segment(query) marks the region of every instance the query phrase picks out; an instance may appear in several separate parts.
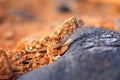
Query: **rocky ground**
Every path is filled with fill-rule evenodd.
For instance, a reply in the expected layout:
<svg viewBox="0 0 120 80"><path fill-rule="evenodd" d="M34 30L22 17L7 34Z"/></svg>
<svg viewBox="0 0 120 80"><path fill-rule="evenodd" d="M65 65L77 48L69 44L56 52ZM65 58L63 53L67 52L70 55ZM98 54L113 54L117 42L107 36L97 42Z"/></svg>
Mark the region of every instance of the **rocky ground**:
<svg viewBox="0 0 120 80"><path fill-rule="evenodd" d="M86 27L81 29L76 33L70 36L72 37L70 38L75 37L78 39L71 44L70 48L60 59L49 65L42 68L37 69L20 77L18 80L34 80L38 80L40 78L42 80L76 80L88 80L88 78L91 80L97 80L95 79L102 80L100 79L107 80L119 80L119 63L118 65L119 59L119 48L120 42L119 38L120 34L118 33L117 32L120 32L120 1L112 0L58 0L24 0L0 0L0 54L0 66L2 69L0 72L0 77L4 78L7 76L7 79L11 78L14 74L15 73L11 73L11 67L13 68L13 66L11 66L11 62L9 62L9 56L5 56L16 50L16 47L18 43L20 44L21 39L30 38L39 38L47 36L56 30L61 23L67 19L72 16L76 16L84 20ZM30 58L26 61L30 61L32 62L36 59L32 58L33 59ZM24 71L24 65L22 65L22 69L19 67L20 69ZM17 66L20 66L19 63L17 63ZM3 75L5 74L10 74L12 75ZM4 68L1 66L5 65L5 67ZM94 25L94 28L90 26ZM100 28L95 28L95 27L99 27ZM118 31L116 32L112 32L114 31ZM17 70L16 67L15 70ZM35 55L30 55L33 56Z"/></svg>
<svg viewBox="0 0 120 80"><path fill-rule="evenodd" d="M20 77L18 80L89 80L119 80L119 78L120 70L119 72L120 67L120 63L119 65L120 59L120 33L115 32L98 28L92 27L85 27L81 29L80 29L75 33L70 37L77 37L77 41L76 39L70 46L70 49L59 59L53 63L38 69L32 71Z"/></svg>

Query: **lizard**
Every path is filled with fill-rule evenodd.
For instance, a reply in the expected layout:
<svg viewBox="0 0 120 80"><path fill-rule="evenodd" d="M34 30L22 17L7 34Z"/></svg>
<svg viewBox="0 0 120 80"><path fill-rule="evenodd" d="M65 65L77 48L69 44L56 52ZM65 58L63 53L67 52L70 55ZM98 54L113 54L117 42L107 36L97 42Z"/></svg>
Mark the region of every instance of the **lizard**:
<svg viewBox="0 0 120 80"><path fill-rule="evenodd" d="M34 53L38 52L41 53L46 52L50 60L50 62L53 62L54 61L54 57L58 55L62 55L64 52L68 50L69 46L73 41L73 40L69 38L70 35L79 29L84 26L84 21L82 19L78 19L76 16L72 16L74 17L71 17L65 21L64 20L63 24L61 24L58 28L52 35L44 37L45 38L38 39L28 40L30 39L25 40L25 47L24 45L23 50L29 53L30 51L30 53Z"/></svg>
<svg viewBox="0 0 120 80"><path fill-rule="evenodd" d="M30 69L32 70L38 67L39 67L39 65L36 65L38 63L37 59L35 58L34 57L32 58L35 59L35 61L33 60L35 64L35 66L32 65L32 67L29 65L33 64L33 62L31 63L29 60L29 64L27 64L23 61L26 61L27 58L25 57L29 56L33 56L35 52L37 54L46 53L44 58L38 57L37 58L42 58L38 60L40 60L40 65L42 64L43 65L47 63L47 64L52 62L59 58L64 53L69 49L69 45L75 40L69 37L73 34L73 33L79 29L84 26L84 24L83 20L77 18L77 17L74 16L70 18L63 22L63 24L61 24L58 28L52 35L44 37L45 38L35 39L37 38L33 39L28 39L28 38L23 41L24 43L22 48L19 48L21 44L17 46L18 50L18 53L15 49L15 52L11 52L10 54L7 54L4 50L0 49L0 54L1 52L0 57L1 57L0 62L4 63L1 65L0 66L2 70L1 70L2 72L0 74L0 78L5 79L9 77L10 78L16 78L20 76L22 74L30 70ZM13 64L8 64L11 62L13 62ZM32 55L28 55L31 53L33 53ZM4 73L4 77L3 75L2 73ZM33 59L31 58L28 59ZM6 67L1 67L4 66ZM24 52L21 52L22 51ZM46 60L47 59L49 60Z"/></svg>

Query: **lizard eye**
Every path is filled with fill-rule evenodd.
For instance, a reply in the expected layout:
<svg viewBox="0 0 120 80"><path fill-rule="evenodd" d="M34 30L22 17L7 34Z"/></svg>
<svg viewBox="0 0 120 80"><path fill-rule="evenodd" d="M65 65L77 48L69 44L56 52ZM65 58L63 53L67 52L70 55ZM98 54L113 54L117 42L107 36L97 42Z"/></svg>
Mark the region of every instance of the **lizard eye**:
<svg viewBox="0 0 120 80"><path fill-rule="evenodd" d="M77 24L77 20L78 19L74 18L70 21L74 24Z"/></svg>

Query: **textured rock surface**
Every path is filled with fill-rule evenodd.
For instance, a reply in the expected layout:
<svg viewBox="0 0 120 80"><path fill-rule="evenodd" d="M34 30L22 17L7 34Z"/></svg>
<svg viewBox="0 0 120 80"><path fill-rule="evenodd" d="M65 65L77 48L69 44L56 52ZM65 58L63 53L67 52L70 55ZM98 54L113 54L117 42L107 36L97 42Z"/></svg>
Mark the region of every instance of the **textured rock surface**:
<svg viewBox="0 0 120 80"><path fill-rule="evenodd" d="M38 69L32 71L20 77L18 80L119 80L120 78L120 56L120 34L115 32L98 28L90 27L86 27L79 30L71 36L71 38L75 37L77 38L70 46L70 48L60 59L53 63Z"/></svg>
<svg viewBox="0 0 120 80"><path fill-rule="evenodd" d="M9 63L9 60L8 60L6 52L4 52L4 51L0 49L0 80L2 80L11 79L13 75L12 69Z"/></svg>

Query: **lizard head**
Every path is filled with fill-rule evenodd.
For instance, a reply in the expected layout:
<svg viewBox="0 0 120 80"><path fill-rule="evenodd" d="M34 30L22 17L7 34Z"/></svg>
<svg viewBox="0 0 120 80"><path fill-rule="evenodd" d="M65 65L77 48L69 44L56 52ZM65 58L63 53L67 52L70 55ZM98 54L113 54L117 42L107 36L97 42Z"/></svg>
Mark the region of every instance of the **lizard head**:
<svg viewBox="0 0 120 80"><path fill-rule="evenodd" d="M79 19L75 16L74 16L70 18L69 21L71 24L72 25L78 25L76 26L80 27L84 25L84 21L80 19Z"/></svg>

